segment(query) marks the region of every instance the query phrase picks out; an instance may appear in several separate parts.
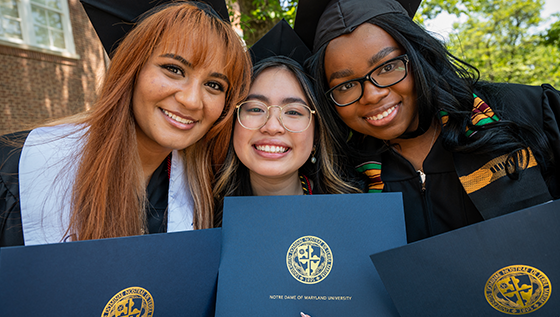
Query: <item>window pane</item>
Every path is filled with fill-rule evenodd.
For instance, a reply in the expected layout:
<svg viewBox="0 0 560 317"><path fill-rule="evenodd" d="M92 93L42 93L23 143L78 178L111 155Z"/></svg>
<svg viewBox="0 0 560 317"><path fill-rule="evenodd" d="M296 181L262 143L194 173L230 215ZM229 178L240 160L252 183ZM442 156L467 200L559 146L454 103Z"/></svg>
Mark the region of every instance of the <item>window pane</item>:
<svg viewBox="0 0 560 317"><path fill-rule="evenodd" d="M48 29L47 28L35 25L34 27L36 43L41 45L50 46L49 35Z"/></svg>
<svg viewBox="0 0 560 317"><path fill-rule="evenodd" d="M55 12L49 11L47 11L48 17L48 26L61 30L62 30L62 20L61 15Z"/></svg>
<svg viewBox="0 0 560 317"><path fill-rule="evenodd" d="M51 8L57 9L58 10L62 10L60 3L60 0L46 0L47 6Z"/></svg>
<svg viewBox="0 0 560 317"><path fill-rule="evenodd" d="M32 6L32 13L34 24L40 24L44 26L46 26L48 25L47 21L46 10L40 8L35 6Z"/></svg>
<svg viewBox="0 0 560 317"><path fill-rule="evenodd" d="M0 36L8 38L17 39L22 39L21 27L19 21L0 17Z"/></svg>
<svg viewBox="0 0 560 317"><path fill-rule="evenodd" d="M16 18L20 17L19 16L16 0L0 0L0 15L2 15Z"/></svg>
<svg viewBox="0 0 560 317"><path fill-rule="evenodd" d="M17 5L17 1L15 0L0 0L0 6L12 7L16 7Z"/></svg>
<svg viewBox="0 0 560 317"><path fill-rule="evenodd" d="M58 48L64 49L65 47L64 35L62 31L51 30L51 34L53 38L53 45Z"/></svg>
<svg viewBox="0 0 560 317"><path fill-rule="evenodd" d="M14 43L23 43L55 51L68 51L74 55L73 41L72 34L65 29L69 22L68 9L63 0L0 0L0 38L7 40L13 40Z"/></svg>

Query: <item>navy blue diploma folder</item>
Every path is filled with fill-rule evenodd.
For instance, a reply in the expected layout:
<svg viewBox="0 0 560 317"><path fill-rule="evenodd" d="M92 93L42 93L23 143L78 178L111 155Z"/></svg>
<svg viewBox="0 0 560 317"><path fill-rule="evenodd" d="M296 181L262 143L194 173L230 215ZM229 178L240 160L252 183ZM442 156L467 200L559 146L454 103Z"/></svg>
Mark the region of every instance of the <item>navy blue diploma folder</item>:
<svg viewBox="0 0 560 317"><path fill-rule="evenodd" d="M406 237L401 193L375 194L320 195L308 196L226 197L224 208L222 254L219 273L216 316L239 316L296 317L302 311L314 317L337 316L399 316L369 258L370 254L406 244Z"/></svg>
<svg viewBox="0 0 560 317"><path fill-rule="evenodd" d="M490 317L519 316L537 317L544 316L560 316L560 201L554 201L479 223L391 250L371 255L372 260L396 306L402 317L439 316L486 316Z"/></svg>
<svg viewBox="0 0 560 317"><path fill-rule="evenodd" d="M92 316L96 317L115 316L145 317L158 316L214 316L216 287L221 245L221 229L209 229L182 232L75 242L33 246L0 248L0 316Z"/></svg>

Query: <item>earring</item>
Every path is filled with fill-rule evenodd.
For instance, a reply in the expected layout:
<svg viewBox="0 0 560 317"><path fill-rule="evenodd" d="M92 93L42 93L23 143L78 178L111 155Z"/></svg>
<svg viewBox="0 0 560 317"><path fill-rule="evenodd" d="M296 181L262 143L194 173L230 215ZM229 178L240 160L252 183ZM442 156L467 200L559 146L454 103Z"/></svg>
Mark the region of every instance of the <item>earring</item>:
<svg viewBox="0 0 560 317"><path fill-rule="evenodd" d="M314 144L313 148L311 156L312 154L312 156L310 160L312 164L315 164L317 160L315 157L315 155L316 149Z"/></svg>

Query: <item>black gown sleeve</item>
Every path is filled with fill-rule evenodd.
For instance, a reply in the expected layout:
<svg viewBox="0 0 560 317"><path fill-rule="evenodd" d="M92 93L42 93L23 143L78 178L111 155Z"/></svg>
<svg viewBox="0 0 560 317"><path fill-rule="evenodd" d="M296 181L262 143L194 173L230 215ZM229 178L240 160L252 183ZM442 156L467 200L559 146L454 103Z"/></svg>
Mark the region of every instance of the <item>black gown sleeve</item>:
<svg viewBox="0 0 560 317"><path fill-rule="evenodd" d="M560 199L560 166L557 165L560 160L560 131L559 127L560 117L560 92L547 83L540 86L531 86L527 85L498 83L487 85L482 92L481 98L491 106L498 104L498 109L502 111L501 115L510 120L526 126L530 126L542 132L550 153L540 153L546 158L546 166L541 166L541 172L548 188L549 192L554 199Z"/></svg>
<svg viewBox="0 0 560 317"><path fill-rule="evenodd" d="M550 192L554 199L560 199L560 166L558 166L560 159L560 130L559 126L560 118L560 92L549 85L542 85L542 100L543 122L543 130L547 138L553 157L547 169L548 170L545 176L545 179Z"/></svg>
<svg viewBox="0 0 560 317"><path fill-rule="evenodd" d="M22 145L30 131L24 131L1 137L0 142L0 247L11 246L24 245L19 197L18 168Z"/></svg>
<svg viewBox="0 0 560 317"><path fill-rule="evenodd" d="M505 90L507 107L511 120L523 123L534 127L542 132L547 143L550 155L543 153L543 155L548 156L546 166L541 166L541 172L551 195L555 199L560 198L560 167L557 166L560 159L560 131L559 127L560 117L560 92L547 83L540 86L531 86L515 84L509 84Z"/></svg>

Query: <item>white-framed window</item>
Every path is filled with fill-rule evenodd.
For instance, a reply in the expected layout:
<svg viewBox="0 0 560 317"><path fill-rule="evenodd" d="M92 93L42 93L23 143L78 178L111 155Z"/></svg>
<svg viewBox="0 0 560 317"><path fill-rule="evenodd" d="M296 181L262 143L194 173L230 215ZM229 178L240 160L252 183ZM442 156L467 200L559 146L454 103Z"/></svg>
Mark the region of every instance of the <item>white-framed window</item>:
<svg viewBox="0 0 560 317"><path fill-rule="evenodd" d="M42 51L50 51L72 56L76 54L74 44L67 0L0 0L0 41L7 42L30 48L36 48Z"/></svg>

